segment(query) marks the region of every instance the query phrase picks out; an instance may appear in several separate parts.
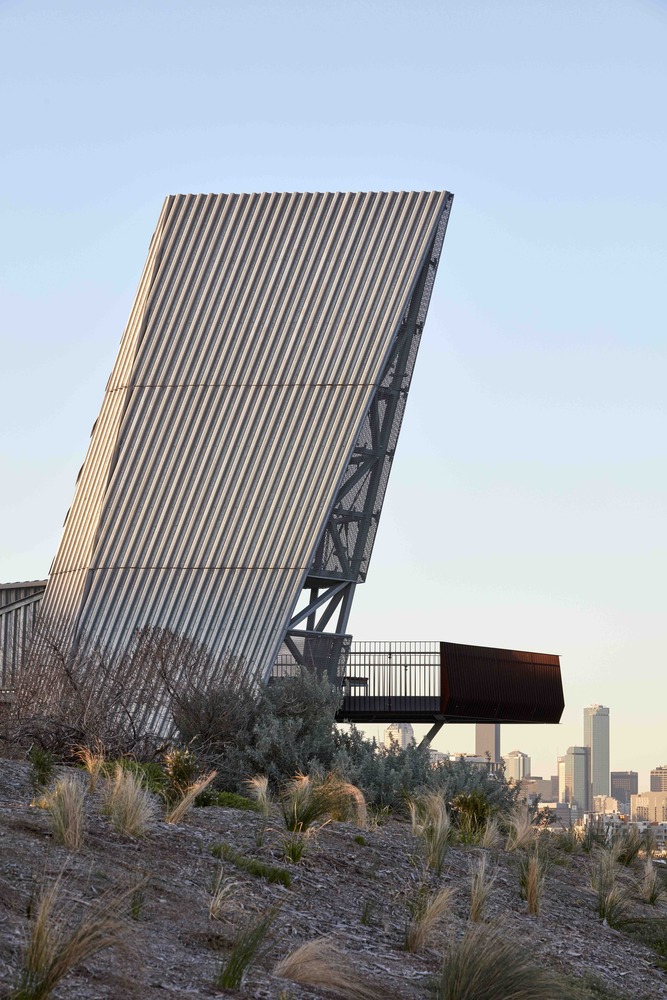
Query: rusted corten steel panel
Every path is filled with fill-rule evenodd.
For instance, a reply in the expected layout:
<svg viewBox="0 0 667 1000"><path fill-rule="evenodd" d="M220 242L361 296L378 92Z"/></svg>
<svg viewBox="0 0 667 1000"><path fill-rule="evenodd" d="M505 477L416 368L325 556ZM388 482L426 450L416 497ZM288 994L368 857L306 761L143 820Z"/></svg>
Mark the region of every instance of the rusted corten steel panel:
<svg viewBox="0 0 667 1000"><path fill-rule="evenodd" d="M564 707L564 702L559 655L441 642L441 713L448 721L467 720L478 722L529 723L559 723Z"/></svg>

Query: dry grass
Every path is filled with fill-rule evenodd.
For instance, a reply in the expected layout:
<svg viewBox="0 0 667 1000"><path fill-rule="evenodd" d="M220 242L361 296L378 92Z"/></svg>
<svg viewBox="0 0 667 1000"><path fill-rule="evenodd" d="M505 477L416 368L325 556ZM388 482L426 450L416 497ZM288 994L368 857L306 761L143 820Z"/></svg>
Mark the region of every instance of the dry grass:
<svg viewBox="0 0 667 1000"><path fill-rule="evenodd" d="M495 878L489 875L487 868L487 854L481 854L471 874L470 903L469 917L471 921L478 922L482 920L487 901L494 884Z"/></svg>
<svg viewBox="0 0 667 1000"><path fill-rule="evenodd" d="M272 802L269 786L268 776L256 775L251 778L247 779L245 783L248 788L249 795L259 805L261 813L267 818L270 814Z"/></svg>
<svg viewBox="0 0 667 1000"><path fill-rule="evenodd" d="M217 771L213 770L209 774L194 782L185 789L180 798L169 812L165 816L165 822L169 824L178 824L192 807L198 795L214 780L217 775Z"/></svg>
<svg viewBox="0 0 667 1000"><path fill-rule="evenodd" d="M332 819L344 822L351 822L359 828L364 830L368 828L368 811L366 801L362 791L356 786L334 775L328 775L324 783L331 800L330 814Z"/></svg>
<svg viewBox="0 0 667 1000"><path fill-rule="evenodd" d="M417 952L427 945L444 914L450 911L452 900L455 894L455 888L448 885L432 896L416 906L413 916L406 929L406 938L405 942L406 950L412 952Z"/></svg>
<svg viewBox="0 0 667 1000"><path fill-rule="evenodd" d="M422 840L424 847L426 864L438 874L442 871L444 859L452 839L452 829L451 822L443 794L438 792L428 792L413 799L408 802L413 834Z"/></svg>
<svg viewBox="0 0 667 1000"><path fill-rule="evenodd" d="M224 877L221 869L215 882L209 904L209 916L211 920L221 920L227 915L232 907L233 898L240 886L239 882L228 877Z"/></svg>
<svg viewBox="0 0 667 1000"><path fill-rule="evenodd" d="M76 756L79 760L88 774L88 790L92 793L96 791L97 783L105 763L105 754L103 745L100 741L96 741L94 748L83 746L79 747L76 751Z"/></svg>
<svg viewBox="0 0 667 1000"><path fill-rule="evenodd" d="M538 915L539 913L545 880L547 867L546 861L536 849L526 857L522 859L520 874L520 883L522 895L527 900L528 912L532 915Z"/></svg>
<svg viewBox="0 0 667 1000"><path fill-rule="evenodd" d="M272 972L275 976L287 979L302 985L329 991L342 1000L386 1000L387 993L384 987L365 980L358 975L355 965L350 958L338 949L328 937L320 937L304 944L278 963Z"/></svg>
<svg viewBox="0 0 667 1000"><path fill-rule="evenodd" d="M667 893L667 887L658 872L655 865L650 857L647 857L644 864L643 875L638 886L638 890L640 897L643 901L652 905L656 905Z"/></svg>
<svg viewBox="0 0 667 1000"><path fill-rule="evenodd" d="M130 771L116 765L114 776L108 783L105 796L105 809L109 815L114 829L120 834L136 837L143 836L155 818L156 810L154 799L148 791L142 786L140 778Z"/></svg>
<svg viewBox="0 0 667 1000"><path fill-rule="evenodd" d="M612 927L617 927L626 916L629 908L629 895L627 889L618 883L619 846L616 842L607 847L598 849L595 855L595 863L591 873L591 884L596 893L596 911L605 924Z"/></svg>
<svg viewBox="0 0 667 1000"><path fill-rule="evenodd" d="M59 780L53 789L44 799L44 805L49 814L51 826L56 840L69 850L79 850L83 844L85 829L85 812L84 808L85 794L80 782L74 775L68 775Z"/></svg>
<svg viewBox="0 0 667 1000"><path fill-rule="evenodd" d="M531 962L529 951L500 931L494 931L486 927L470 927L464 937L449 948L442 970L434 986L435 1000L572 1000L571 984L565 982L563 977Z"/></svg>
<svg viewBox="0 0 667 1000"><path fill-rule="evenodd" d="M500 848L502 841L502 835L498 821L494 818L490 816L485 826L480 843L481 847L486 850L494 850Z"/></svg>
<svg viewBox="0 0 667 1000"><path fill-rule="evenodd" d="M44 890L37 902L17 989L10 995L13 1000L45 1000L64 977L76 966L103 950L121 943L127 926L120 916L121 909L127 904L128 892L102 897L97 904L86 908L80 920L70 930L68 916L60 905L61 877Z"/></svg>
<svg viewBox="0 0 667 1000"><path fill-rule="evenodd" d="M521 807L514 812L510 817L508 823L509 831L506 843L506 851L511 852L520 849L526 849L532 847L534 843L538 832L526 807Z"/></svg>
<svg viewBox="0 0 667 1000"><path fill-rule="evenodd" d="M281 796L281 806L286 827L292 832L303 833L314 823L322 821L328 817L343 820L350 819L363 828L367 825L367 811L364 797L359 789L333 774L327 775L322 781L303 774L298 774L284 785Z"/></svg>

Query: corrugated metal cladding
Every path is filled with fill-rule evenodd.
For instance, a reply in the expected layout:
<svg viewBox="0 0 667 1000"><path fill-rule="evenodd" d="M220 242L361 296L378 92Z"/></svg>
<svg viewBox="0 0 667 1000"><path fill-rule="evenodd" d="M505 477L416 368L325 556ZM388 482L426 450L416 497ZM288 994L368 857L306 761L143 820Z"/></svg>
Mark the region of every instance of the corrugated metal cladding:
<svg viewBox="0 0 667 1000"><path fill-rule="evenodd" d="M46 581L30 581L21 583L0 584L0 701L4 692L9 692L14 688L18 674L32 636L36 616L46 585Z"/></svg>
<svg viewBox="0 0 667 1000"><path fill-rule="evenodd" d="M309 569L370 404L391 359L392 344L408 310L416 283L447 217L453 197L444 191L346 194L178 195L166 199L69 513L44 600L44 620L73 622L79 633L119 650L139 626L163 626L206 643L215 654L241 657L254 678L268 674Z"/></svg>
<svg viewBox="0 0 667 1000"><path fill-rule="evenodd" d="M442 681L441 686L441 713L451 722L457 718L488 722L547 723L559 723L564 707L564 701L559 657L555 655L441 642Z"/></svg>

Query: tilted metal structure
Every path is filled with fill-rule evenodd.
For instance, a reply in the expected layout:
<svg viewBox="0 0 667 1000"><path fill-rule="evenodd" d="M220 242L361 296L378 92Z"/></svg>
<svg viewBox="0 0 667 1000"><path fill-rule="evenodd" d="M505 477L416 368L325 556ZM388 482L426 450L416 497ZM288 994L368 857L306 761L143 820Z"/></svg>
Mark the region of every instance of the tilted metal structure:
<svg viewBox="0 0 667 1000"><path fill-rule="evenodd" d="M0 584L0 702L10 699L16 684L19 672L32 638L36 616L46 587L46 581L29 581L16 583Z"/></svg>
<svg viewBox="0 0 667 1000"><path fill-rule="evenodd" d="M279 653L340 675L349 643L347 622L355 586L365 579L452 202L447 191L349 194L274 194L174 196L166 198L82 470L42 604L41 621L67 622L76 641L94 642L115 656L144 627L164 628L204 644L221 663L231 656L254 681L266 680Z"/></svg>

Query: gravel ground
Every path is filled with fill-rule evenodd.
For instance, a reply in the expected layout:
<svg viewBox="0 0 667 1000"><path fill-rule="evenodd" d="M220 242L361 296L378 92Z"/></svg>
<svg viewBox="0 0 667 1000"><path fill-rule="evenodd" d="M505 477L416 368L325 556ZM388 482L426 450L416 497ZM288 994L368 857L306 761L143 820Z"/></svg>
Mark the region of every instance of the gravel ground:
<svg viewBox="0 0 667 1000"><path fill-rule="evenodd" d="M28 931L31 902L44 884L60 875L63 899L72 913L81 913L105 895L146 881L134 900L134 920L128 901L125 945L102 952L76 968L53 992L53 997L75 1000L162 1000L166 997L221 996L213 983L237 929L256 914L278 907L270 938L258 961L248 970L242 989L227 995L276 1000L314 1000L336 994L301 987L271 974L277 962L303 942L328 934L345 954L348 975L372 980L392 1000L428 998L428 981L439 968L448 940L462 935L467 923L470 871L482 851L474 848L450 848L441 877L429 874L429 890L452 884L457 889L451 907L426 949L415 955L402 950L409 908L424 878L409 824L395 821L360 834L351 824L329 823L308 843L303 860L295 866L284 861L279 817L270 823L262 847L256 846L262 820L257 814L233 809L194 809L180 827L158 822L139 840L114 834L96 793L87 797L86 839L82 850L72 854L54 843L46 811L33 804L27 764L3 759L0 763L0 982L4 993L15 981ZM619 996L636 1000L667 1000L667 975L657 964L657 955L620 931L605 927L594 912L594 896L589 886L590 858L564 855L547 876L540 916L530 916L519 892L518 854L487 852L495 880L484 918L539 963L573 978L592 973ZM212 848L223 841L242 853L289 869L293 882L289 888L254 877L213 856ZM209 913L212 886L221 875L234 881L222 919L212 920ZM667 917L667 904L652 907L634 899L632 917ZM628 885L638 875L627 874Z"/></svg>

